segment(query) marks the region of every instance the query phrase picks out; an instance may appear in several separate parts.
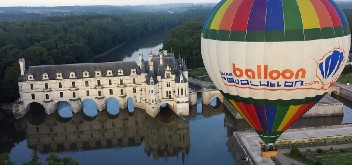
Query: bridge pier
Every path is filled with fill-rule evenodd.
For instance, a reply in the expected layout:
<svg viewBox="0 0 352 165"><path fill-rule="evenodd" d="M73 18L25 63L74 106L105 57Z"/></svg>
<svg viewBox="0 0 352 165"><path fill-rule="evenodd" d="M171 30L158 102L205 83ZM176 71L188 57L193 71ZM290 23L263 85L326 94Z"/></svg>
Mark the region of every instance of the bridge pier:
<svg viewBox="0 0 352 165"><path fill-rule="evenodd" d="M73 112L76 113L80 112L82 110L82 106L81 101L77 100L74 100L70 101L70 104Z"/></svg>
<svg viewBox="0 0 352 165"><path fill-rule="evenodd" d="M43 106L45 110L46 115L47 114L51 114L55 113L55 112L57 108L57 104L53 101L49 101L51 102L45 102L44 101Z"/></svg>
<svg viewBox="0 0 352 165"><path fill-rule="evenodd" d="M100 112L104 110L106 107L106 100L104 99L99 99L95 100L97 107L98 111L100 111Z"/></svg>

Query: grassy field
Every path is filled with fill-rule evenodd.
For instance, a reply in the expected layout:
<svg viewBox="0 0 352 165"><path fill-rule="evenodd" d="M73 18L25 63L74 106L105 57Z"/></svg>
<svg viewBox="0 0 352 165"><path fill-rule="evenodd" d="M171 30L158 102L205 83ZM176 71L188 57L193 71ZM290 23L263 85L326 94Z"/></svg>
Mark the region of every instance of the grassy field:
<svg viewBox="0 0 352 165"><path fill-rule="evenodd" d="M337 82L341 83L346 84L347 82L352 83L352 74L351 73L349 74L341 75Z"/></svg>
<svg viewBox="0 0 352 165"><path fill-rule="evenodd" d="M307 155L307 158L314 161L315 162L320 162L325 165L352 165L352 152L340 153L341 152L337 153L327 153L317 154Z"/></svg>
<svg viewBox="0 0 352 165"><path fill-rule="evenodd" d="M199 69L194 69L190 71L189 72L189 77L195 78L199 80L210 82L211 82L211 80L205 68L197 68Z"/></svg>

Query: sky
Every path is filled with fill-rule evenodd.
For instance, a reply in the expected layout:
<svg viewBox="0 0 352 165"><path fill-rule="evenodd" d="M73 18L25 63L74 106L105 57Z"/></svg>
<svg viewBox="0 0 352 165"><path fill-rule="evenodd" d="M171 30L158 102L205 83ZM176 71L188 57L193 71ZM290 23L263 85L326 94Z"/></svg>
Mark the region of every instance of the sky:
<svg viewBox="0 0 352 165"><path fill-rule="evenodd" d="M221 0L0 0L0 7L4 7L23 6L70 6L79 5L83 6L96 5L113 5L117 6L126 5L152 5L156 4L177 3L216 3L220 1Z"/></svg>

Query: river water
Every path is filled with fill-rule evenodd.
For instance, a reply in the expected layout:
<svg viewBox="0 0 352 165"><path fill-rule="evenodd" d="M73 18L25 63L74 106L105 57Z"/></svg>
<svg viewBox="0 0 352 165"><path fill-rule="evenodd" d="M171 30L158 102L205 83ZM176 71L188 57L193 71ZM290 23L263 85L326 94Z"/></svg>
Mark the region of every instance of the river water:
<svg viewBox="0 0 352 165"><path fill-rule="evenodd" d="M229 113L224 105L217 103L216 98L212 102L212 106L206 106L201 103L201 99L199 96L197 105L190 108L190 117L180 118L167 108L163 108L157 117L151 118L142 110L133 108L130 103L128 109L120 109L118 104L108 102L112 108L102 112L98 112L91 103L87 103L85 112L72 115L67 105L59 105L60 109L57 113L49 115L30 113L24 118L15 121L15 124L3 124L0 133L0 152L9 152L11 160L16 164L22 164L29 161L33 155L37 155L42 164L46 164L45 159L49 152L56 152L60 157L69 156L83 164L126 164L130 165L138 164L212 164L231 165L235 163L226 145L227 138L232 135L232 131L242 131L252 129L244 120L237 120ZM132 41L119 49L96 61L102 62L128 60L137 61L140 50L146 58L148 53L157 51L162 48L162 43L168 32L158 34L151 35L137 41ZM310 126L333 125L341 124L344 116L325 117L303 118L292 127L297 128ZM350 110L346 110L347 115Z"/></svg>

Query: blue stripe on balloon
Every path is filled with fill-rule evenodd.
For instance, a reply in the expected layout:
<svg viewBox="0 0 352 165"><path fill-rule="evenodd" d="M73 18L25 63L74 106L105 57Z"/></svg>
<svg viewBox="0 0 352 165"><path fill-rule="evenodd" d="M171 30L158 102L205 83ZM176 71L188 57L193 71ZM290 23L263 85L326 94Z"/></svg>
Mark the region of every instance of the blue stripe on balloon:
<svg viewBox="0 0 352 165"><path fill-rule="evenodd" d="M323 78L325 78L325 74L323 66L324 63L320 63L319 66L320 71Z"/></svg>
<svg viewBox="0 0 352 165"><path fill-rule="evenodd" d="M339 52L339 60L337 61L339 61L337 65L337 69L335 71L333 75L335 75L340 68L343 61L344 61L344 57L343 52Z"/></svg>
<svg viewBox="0 0 352 165"><path fill-rule="evenodd" d="M282 0L268 0L266 16L266 30L284 30L284 18L283 9Z"/></svg>
<svg viewBox="0 0 352 165"><path fill-rule="evenodd" d="M267 128L266 128L269 132L273 130L274 123L275 121L278 108L279 107L270 106L266 106L266 110L267 124Z"/></svg>
<svg viewBox="0 0 352 165"><path fill-rule="evenodd" d="M266 106L254 105L255 110L257 114L258 118L262 128L265 130L266 126L267 127L265 107Z"/></svg>
<svg viewBox="0 0 352 165"><path fill-rule="evenodd" d="M327 57L324 61L324 66L325 66L324 70L325 74L324 77L326 80L329 76L329 70L330 64L332 57L331 55Z"/></svg>
<svg viewBox="0 0 352 165"><path fill-rule="evenodd" d="M337 65L338 63L340 52L335 50L331 56L331 61L329 67L330 65L328 72L329 77L332 75L335 70L336 68L337 70L338 65Z"/></svg>
<svg viewBox="0 0 352 165"><path fill-rule="evenodd" d="M248 30L251 31L258 31L265 30L265 21L266 9L267 1L259 0L255 0L253 3L252 10L251 8L250 16L248 22Z"/></svg>

